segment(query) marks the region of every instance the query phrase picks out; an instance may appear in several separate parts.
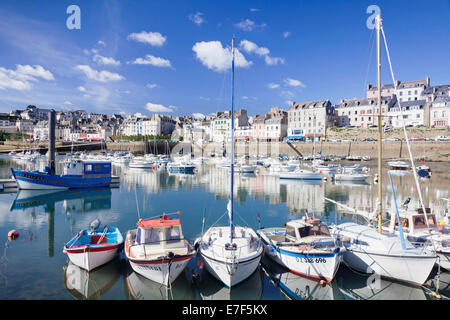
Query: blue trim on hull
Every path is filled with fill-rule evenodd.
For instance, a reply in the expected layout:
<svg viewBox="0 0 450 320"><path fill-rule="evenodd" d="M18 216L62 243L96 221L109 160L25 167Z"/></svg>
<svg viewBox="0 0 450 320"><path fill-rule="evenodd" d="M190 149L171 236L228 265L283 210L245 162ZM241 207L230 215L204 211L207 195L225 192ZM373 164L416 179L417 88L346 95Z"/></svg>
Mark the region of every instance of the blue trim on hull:
<svg viewBox="0 0 450 320"><path fill-rule="evenodd" d="M264 245L268 246L273 250L274 250L279 253L288 256L298 257L301 258L332 258L343 254L343 252L339 251L335 253L327 253L321 254L317 253L313 254L308 254L296 253L277 248L270 244L262 238L260 239L263 241Z"/></svg>
<svg viewBox="0 0 450 320"><path fill-rule="evenodd" d="M35 185L44 187L44 186L61 188L80 189L86 189L104 187L109 187L111 182L111 176L107 177L85 178L83 176L71 175L52 175L15 169L11 168L12 173L14 177L18 183L21 181Z"/></svg>

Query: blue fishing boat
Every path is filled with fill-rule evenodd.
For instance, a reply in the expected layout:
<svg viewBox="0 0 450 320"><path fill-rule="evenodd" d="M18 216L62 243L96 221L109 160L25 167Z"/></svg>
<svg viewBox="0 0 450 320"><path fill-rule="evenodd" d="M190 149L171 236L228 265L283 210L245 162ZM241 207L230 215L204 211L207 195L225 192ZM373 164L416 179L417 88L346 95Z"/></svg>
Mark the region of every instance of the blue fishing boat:
<svg viewBox="0 0 450 320"><path fill-rule="evenodd" d="M100 232L99 229L100 222L97 218L91 224L90 228L82 230L75 235L63 248L63 252L67 254L72 263L88 271L92 270L107 263L116 257L117 255L123 248L124 239L121 233L117 227L105 226Z"/></svg>
<svg viewBox="0 0 450 320"><path fill-rule="evenodd" d="M17 183L18 189L29 190L56 189L79 189L94 188L109 187L111 182L111 162L107 161L98 161L74 159L70 160L64 162L64 174L56 174L51 170L49 166L45 167L44 172L23 170L11 168L12 174Z"/></svg>

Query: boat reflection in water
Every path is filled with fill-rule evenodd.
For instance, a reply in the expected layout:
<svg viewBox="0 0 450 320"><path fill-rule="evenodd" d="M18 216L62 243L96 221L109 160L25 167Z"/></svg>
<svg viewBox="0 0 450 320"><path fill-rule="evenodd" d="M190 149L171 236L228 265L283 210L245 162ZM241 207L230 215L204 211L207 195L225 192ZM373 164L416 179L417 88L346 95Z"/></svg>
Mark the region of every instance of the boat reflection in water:
<svg viewBox="0 0 450 320"><path fill-rule="evenodd" d="M112 288L116 283L120 277L122 264L118 257L110 262L90 272L87 271L77 266L71 262L66 263L63 268L64 272L64 285L67 291L77 300L93 300L98 299Z"/></svg>
<svg viewBox="0 0 450 320"><path fill-rule="evenodd" d="M257 268L254 273L245 280L238 284L230 288L225 286L224 284L208 272L204 268L196 282L198 292L202 300L260 300L263 292L263 275L261 270Z"/></svg>
<svg viewBox="0 0 450 320"><path fill-rule="evenodd" d="M175 279L170 288L159 283L150 280L136 273L129 264L127 264L125 278L126 295L128 299L133 300L195 300L195 295L194 288L191 280L188 274L187 268Z"/></svg>
<svg viewBox="0 0 450 320"><path fill-rule="evenodd" d="M353 271L344 265L342 265L336 277L336 283L347 300L426 300L427 296L424 290L418 286L413 286L403 283L390 281L374 275L368 276Z"/></svg>
<svg viewBox="0 0 450 320"><path fill-rule="evenodd" d="M97 210L107 210L111 208L111 190L108 188L100 188L102 189L78 190L62 190L57 191L53 190L20 190L17 195L11 207L11 211L18 210L24 210L29 208L41 206L52 207L58 202L62 202L65 213L84 213Z"/></svg>
<svg viewBox="0 0 450 320"><path fill-rule="evenodd" d="M289 299L294 300L341 300L345 298L334 281L333 282L321 285L320 281L297 275L273 261L269 257L264 256L261 262L264 271L274 285L279 288L284 295Z"/></svg>

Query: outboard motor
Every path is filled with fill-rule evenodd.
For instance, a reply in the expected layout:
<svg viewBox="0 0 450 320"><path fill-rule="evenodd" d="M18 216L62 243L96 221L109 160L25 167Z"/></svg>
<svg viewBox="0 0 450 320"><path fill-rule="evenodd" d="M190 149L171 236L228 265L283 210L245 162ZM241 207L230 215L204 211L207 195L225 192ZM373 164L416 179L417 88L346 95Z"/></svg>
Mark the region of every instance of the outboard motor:
<svg viewBox="0 0 450 320"><path fill-rule="evenodd" d="M99 228L101 223L99 219L97 219L93 220L90 224L90 227L91 233L96 233Z"/></svg>

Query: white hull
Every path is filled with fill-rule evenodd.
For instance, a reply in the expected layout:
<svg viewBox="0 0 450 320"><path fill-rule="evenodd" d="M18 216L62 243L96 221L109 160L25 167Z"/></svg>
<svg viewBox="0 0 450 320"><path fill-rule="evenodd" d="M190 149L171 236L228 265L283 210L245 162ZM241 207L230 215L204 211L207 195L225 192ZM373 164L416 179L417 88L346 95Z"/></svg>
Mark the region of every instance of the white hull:
<svg viewBox="0 0 450 320"><path fill-rule="evenodd" d="M265 253L272 259L279 264L285 267L295 274L309 278L319 280L323 280L330 282L333 280L341 262L342 254L336 253L329 258L330 254L313 254L297 255L283 254L267 245L265 245Z"/></svg>
<svg viewBox="0 0 450 320"><path fill-rule="evenodd" d="M92 270L100 266L105 264L113 259L117 256L118 252L117 247L116 249L101 251L86 251L78 253L74 253L66 252L71 262L77 266L88 271Z"/></svg>
<svg viewBox="0 0 450 320"><path fill-rule="evenodd" d="M421 285L426 281L436 260L434 257L418 257L398 256L381 255L364 252L359 252L351 250L347 250L344 254L343 261L352 268L360 272L369 273L375 273L386 278L404 281L409 283Z"/></svg>
<svg viewBox="0 0 450 320"><path fill-rule="evenodd" d="M322 179L322 175L321 173L307 172L283 172L279 174L280 179L290 179L309 180L320 180Z"/></svg>
<svg viewBox="0 0 450 320"><path fill-rule="evenodd" d="M226 249L226 245L228 245L230 240L230 227L215 227L208 229L201 239L195 241L199 246L199 252L205 263L206 269L216 278L221 281L228 287L234 286L251 276L258 266L263 253L263 246L254 230L250 228L234 226L235 234L233 238L233 245L237 246L235 250Z"/></svg>
<svg viewBox="0 0 450 320"><path fill-rule="evenodd" d="M226 287L231 287L236 285L247 279L255 271L259 264L262 254L253 259L249 261L238 261L236 271L231 275L228 270L232 268L231 264L224 261L217 260L202 254L202 257L205 263L207 271L211 274L216 278L224 283Z"/></svg>
<svg viewBox="0 0 450 320"><path fill-rule="evenodd" d="M364 174L335 174L335 180L344 181L365 181L368 177L369 179L370 175Z"/></svg>
<svg viewBox="0 0 450 320"><path fill-rule="evenodd" d="M129 259L130 264L134 271L148 279L161 284L167 286L175 280L180 274L184 269L190 260L189 258L183 260L177 261L172 261L170 268L170 278L169 275L169 263L164 260L160 263L147 263L149 264L141 263L135 263Z"/></svg>

